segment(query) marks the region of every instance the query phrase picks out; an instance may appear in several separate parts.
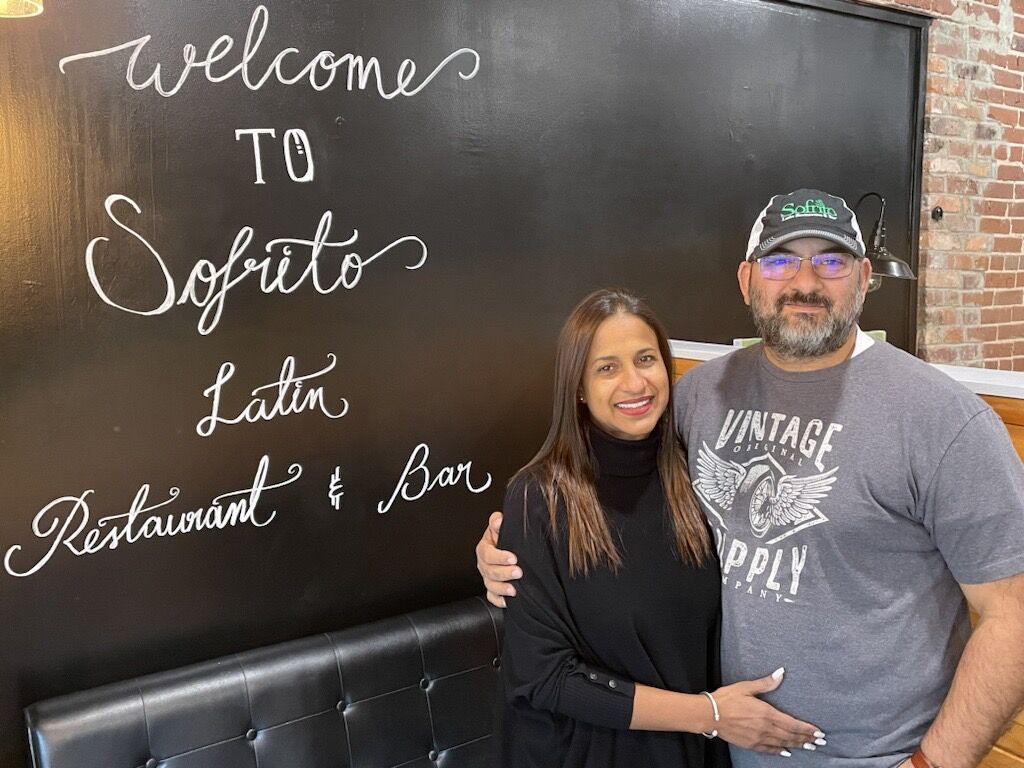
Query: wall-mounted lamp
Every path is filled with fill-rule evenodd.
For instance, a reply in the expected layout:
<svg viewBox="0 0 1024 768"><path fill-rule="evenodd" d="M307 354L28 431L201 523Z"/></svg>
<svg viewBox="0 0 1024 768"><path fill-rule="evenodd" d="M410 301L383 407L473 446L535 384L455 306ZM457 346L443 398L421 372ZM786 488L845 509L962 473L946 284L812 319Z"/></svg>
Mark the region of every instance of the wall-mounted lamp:
<svg viewBox="0 0 1024 768"><path fill-rule="evenodd" d="M19 18L35 16L43 13L43 0L0 0L0 18Z"/></svg>
<svg viewBox="0 0 1024 768"><path fill-rule="evenodd" d="M866 255L872 265L872 276L870 280L868 290L874 291L881 287L882 277L912 280L916 278L908 263L891 253L885 245L886 235L884 216L886 203L885 198L876 192L869 192L861 196L854 208L855 213L867 197L877 197L881 203L880 212L869 239L868 248Z"/></svg>

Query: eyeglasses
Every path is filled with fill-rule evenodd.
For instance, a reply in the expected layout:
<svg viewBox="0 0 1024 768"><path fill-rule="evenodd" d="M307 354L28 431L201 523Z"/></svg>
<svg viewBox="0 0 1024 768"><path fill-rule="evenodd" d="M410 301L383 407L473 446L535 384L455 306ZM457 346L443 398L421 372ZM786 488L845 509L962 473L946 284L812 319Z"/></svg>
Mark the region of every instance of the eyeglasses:
<svg viewBox="0 0 1024 768"><path fill-rule="evenodd" d="M851 254L843 252L820 253L809 256L800 256L792 253L779 252L766 255L756 259L762 277L772 280L789 280L798 273L802 261L809 260L815 275L825 279L836 279L849 276L853 270L853 265L856 257Z"/></svg>

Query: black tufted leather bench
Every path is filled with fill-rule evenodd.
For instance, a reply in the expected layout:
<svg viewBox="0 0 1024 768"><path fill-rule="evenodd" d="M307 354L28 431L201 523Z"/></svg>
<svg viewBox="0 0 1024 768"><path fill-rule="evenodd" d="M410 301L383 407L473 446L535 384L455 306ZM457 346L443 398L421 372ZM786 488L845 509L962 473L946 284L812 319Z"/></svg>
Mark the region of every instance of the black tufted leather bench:
<svg viewBox="0 0 1024 768"><path fill-rule="evenodd" d="M491 765L491 735L497 698L501 614L481 599L473 598L337 632L315 636L41 702L25 709L34 768L405 768L478 768Z"/></svg>

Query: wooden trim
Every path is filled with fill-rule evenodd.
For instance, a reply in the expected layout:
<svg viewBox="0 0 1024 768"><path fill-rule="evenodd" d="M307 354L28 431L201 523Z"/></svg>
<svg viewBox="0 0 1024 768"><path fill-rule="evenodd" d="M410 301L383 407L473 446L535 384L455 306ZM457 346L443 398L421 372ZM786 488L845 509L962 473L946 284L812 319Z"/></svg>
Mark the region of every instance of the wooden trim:
<svg viewBox="0 0 1024 768"><path fill-rule="evenodd" d="M981 395L982 398L991 405L996 412L1005 423L1020 426L1024 426L1024 400L1012 398L987 395Z"/></svg>

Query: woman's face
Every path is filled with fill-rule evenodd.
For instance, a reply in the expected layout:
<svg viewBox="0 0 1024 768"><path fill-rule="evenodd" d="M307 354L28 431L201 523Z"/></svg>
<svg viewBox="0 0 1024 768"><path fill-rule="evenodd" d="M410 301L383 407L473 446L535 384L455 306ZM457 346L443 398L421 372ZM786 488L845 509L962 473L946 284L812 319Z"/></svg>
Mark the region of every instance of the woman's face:
<svg viewBox="0 0 1024 768"><path fill-rule="evenodd" d="M606 432L621 439L637 440L647 437L653 430L668 404L670 383L654 331L638 316L622 313L608 318L601 323L593 339L582 381L582 395L593 421Z"/></svg>

